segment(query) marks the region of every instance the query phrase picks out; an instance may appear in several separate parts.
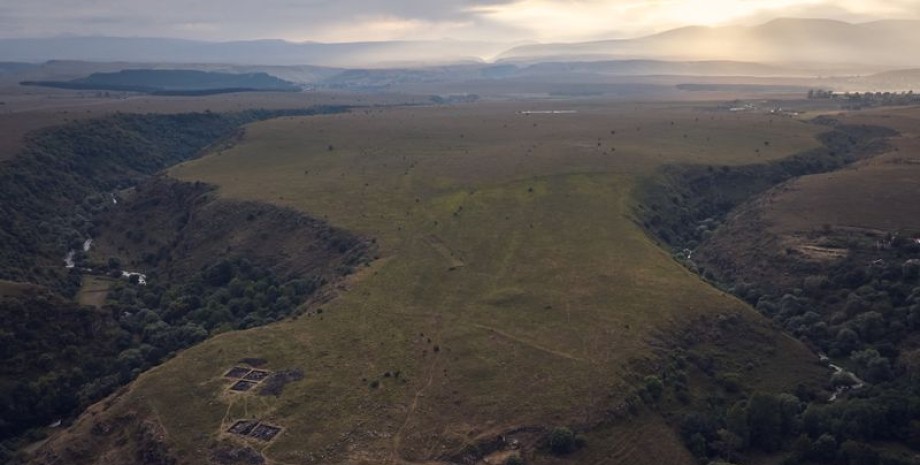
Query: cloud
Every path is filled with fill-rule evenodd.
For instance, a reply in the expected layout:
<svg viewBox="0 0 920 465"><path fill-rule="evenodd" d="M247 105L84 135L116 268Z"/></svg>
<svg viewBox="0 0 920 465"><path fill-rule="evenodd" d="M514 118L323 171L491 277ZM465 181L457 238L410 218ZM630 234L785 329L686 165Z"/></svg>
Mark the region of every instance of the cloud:
<svg viewBox="0 0 920 465"><path fill-rule="evenodd" d="M920 17L920 0L877 1L873 0L631 0L614 1L593 0L520 0L512 4L478 6L476 10L482 15L504 24L528 30L534 38L545 41L574 40L639 36L687 25L706 25L710 26L759 23L779 17L824 17L856 22L892 18L903 19Z"/></svg>
<svg viewBox="0 0 920 465"><path fill-rule="evenodd" d="M29 0L0 6L0 36L8 37L77 35L158 36L218 40L277 38L297 40L340 41L455 38L459 39L564 41L641 35L690 24L721 24L761 22L779 16L808 16L860 21L887 18L919 18L920 0L517 0L159 0L155 2L135 0Z"/></svg>
<svg viewBox="0 0 920 465"><path fill-rule="evenodd" d="M206 39L296 38L361 40L361 25L372 26L366 31L379 36L386 23L393 25L401 23L406 27L393 27L388 40L401 34L409 36L420 31L435 34L443 30L456 29L458 24L474 25L476 19L473 9L480 6L506 3L513 0L402 0L396 1L376 0L159 0L155 2L132 0L31 0L4 7L3 22L9 25L0 34L4 36L42 36L68 34L91 35L166 36ZM331 29L331 24L339 24L342 30L355 30L353 37ZM193 24L215 26L206 28L189 28Z"/></svg>
<svg viewBox="0 0 920 465"><path fill-rule="evenodd" d="M920 19L920 1L912 0L888 1L858 0L834 1L798 2L779 11L768 9L754 12L741 21L748 24L762 23L778 16L812 18L825 18L857 23L885 19Z"/></svg>

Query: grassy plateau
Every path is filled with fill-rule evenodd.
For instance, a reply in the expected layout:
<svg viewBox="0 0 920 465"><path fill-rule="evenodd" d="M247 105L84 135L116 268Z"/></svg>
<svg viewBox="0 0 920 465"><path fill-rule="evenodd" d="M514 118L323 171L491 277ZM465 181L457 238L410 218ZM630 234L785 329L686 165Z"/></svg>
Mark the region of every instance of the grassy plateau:
<svg viewBox="0 0 920 465"><path fill-rule="evenodd" d="M655 182L656 169L669 163L748 164L781 158L819 145L814 137L822 128L787 117L720 110L708 103L586 103L488 102L460 106L358 109L346 114L274 120L249 126L240 144L170 169L173 178L215 184L224 198L261 201L289 207L378 241L380 257L351 277L328 301L311 303L304 316L257 329L223 334L195 347L141 376L129 389L105 406L112 412L143 411L162 425L165 439L184 462L203 463L209 446L237 419L256 418L285 428L272 443L249 442L272 463L440 463L482 439L528 427L598 425L654 367L669 337L702 318L735 313L767 332L765 320L744 304L698 279L657 246L633 220L634 190L642 182ZM579 463L694 463L658 416L636 418L634 427L587 428L589 446L577 457ZM760 363L741 382L750 388L783 387L804 373L823 373L803 345L776 335L778 350L724 349L720 357ZM222 374L246 356L268 359L267 370L303 369L304 380L289 384L279 397L231 393ZM550 455L537 455L534 463L556 463Z"/></svg>

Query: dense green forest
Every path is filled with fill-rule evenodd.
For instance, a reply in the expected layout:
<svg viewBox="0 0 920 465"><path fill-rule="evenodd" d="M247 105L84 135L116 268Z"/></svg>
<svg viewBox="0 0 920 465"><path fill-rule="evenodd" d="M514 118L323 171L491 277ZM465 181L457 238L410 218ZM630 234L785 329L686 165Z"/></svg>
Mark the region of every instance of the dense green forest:
<svg viewBox="0 0 920 465"><path fill-rule="evenodd" d="M290 315L329 278L326 274L278 276L271 269L239 256L224 258L216 256L198 270L173 278L155 267L149 271L160 279L142 286L137 279L116 281L102 307L82 307L72 300L87 269L64 269L63 256L113 220L105 212L116 207L112 193L135 185L164 168L197 155L207 147L233 136L242 124L272 117L343 111L338 106L292 111L251 111L233 114L121 115L70 124L35 134L22 154L0 166L0 238L5 246L0 251L0 280L36 284L14 293L0 293L0 316L5 321L0 331L0 463L14 460L18 447L42 436L43 427L58 420L64 421L180 350L220 332L263 325ZM346 258L333 271L344 274L365 260L366 243L341 231L324 228L317 245ZM91 264L95 274L121 275L119 260ZM134 222L151 214L142 206L156 204L158 199L148 199L121 220ZM231 205L228 211L248 212ZM307 226L317 222L299 221Z"/></svg>
<svg viewBox="0 0 920 465"><path fill-rule="evenodd" d="M738 167L671 167L665 176L670 182L650 187L639 215L647 231L674 250L675 257L719 287L747 301L777 325L853 373L842 372L831 377L827 387L844 394L833 399L803 387L791 393L738 392L733 373L716 373L725 388L705 399L706 409L684 413L679 424L686 445L702 462L742 463L759 454L779 454L787 464L826 463L856 465L913 464L920 445L920 353L913 342L920 327L920 272L920 245L892 232L881 247L875 239L852 233L841 233L834 238L851 252L847 258L819 271L809 263L787 264L780 274L805 276L796 287L786 287L770 282L745 282L712 264L708 270L695 264L687 253L704 243L731 210L766 189L796 176L829 171L886 149L884 138L894 135L893 131L874 127L837 125L833 119L818 119L832 130L820 136L824 147L769 164ZM677 365L689 363L682 355Z"/></svg>
<svg viewBox="0 0 920 465"><path fill-rule="evenodd" d="M267 270L242 259L220 261L180 283L142 286L122 280L109 294L107 303L100 309L87 309L47 291L35 291L19 297L0 299L0 313L4 318L4 326L0 332L0 439L10 439L30 429L44 426L57 419L65 419L104 397L169 356L218 332L259 326L288 316L324 282L321 277L280 281Z"/></svg>

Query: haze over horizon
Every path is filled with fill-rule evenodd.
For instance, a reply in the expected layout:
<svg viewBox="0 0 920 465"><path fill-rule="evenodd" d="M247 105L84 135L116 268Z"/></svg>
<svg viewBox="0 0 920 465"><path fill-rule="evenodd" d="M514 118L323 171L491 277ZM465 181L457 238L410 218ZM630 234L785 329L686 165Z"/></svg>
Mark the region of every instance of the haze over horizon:
<svg viewBox="0 0 920 465"><path fill-rule="evenodd" d="M202 1L119 2L112 0L38 0L0 6L0 39L79 36L150 37L221 41L279 39L295 42L347 42L448 39L510 43L527 41L562 42L639 37L685 26L753 25L784 17L832 19L855 23L889 19L920 19L920 0L662 0L646 1L562 0L449 0L434 2L419 0L382 1L338 0L310 0L306 1L268 0L257 3L240 0Z"/></svg>

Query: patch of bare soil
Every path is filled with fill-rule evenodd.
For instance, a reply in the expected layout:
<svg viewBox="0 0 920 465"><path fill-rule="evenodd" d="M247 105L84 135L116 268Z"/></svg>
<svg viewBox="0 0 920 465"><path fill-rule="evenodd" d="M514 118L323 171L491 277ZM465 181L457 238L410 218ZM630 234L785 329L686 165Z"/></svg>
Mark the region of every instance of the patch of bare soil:
<svg viewBox="0 0 920 465"><path fill-rule="evenodd" d="M261 396L280 396L287 384L304 379L304 374L302 370L297 369L293 370L287 370L273 373L262 383L262 387L257 394Z"/></svg>
<svg viewBox="0 0 920 465"><path fill-rule="evenodd" d="M229 442L225 442L218 445L212 449L210 457L211 462L222 465L260 465L265 463L265 458L257 451L247 446L240 447Z"/></svg>

